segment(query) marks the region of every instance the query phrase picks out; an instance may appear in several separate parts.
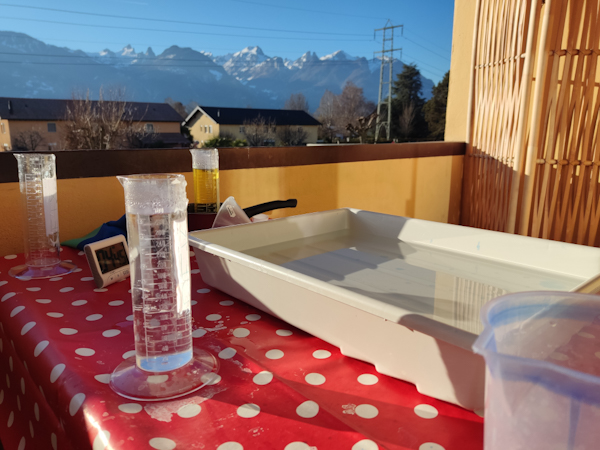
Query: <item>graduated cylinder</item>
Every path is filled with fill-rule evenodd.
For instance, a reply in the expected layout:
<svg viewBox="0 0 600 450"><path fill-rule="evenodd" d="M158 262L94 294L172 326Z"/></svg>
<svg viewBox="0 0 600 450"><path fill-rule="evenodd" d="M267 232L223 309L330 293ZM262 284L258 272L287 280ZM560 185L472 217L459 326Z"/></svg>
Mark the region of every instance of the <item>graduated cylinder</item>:
<svg viewBox="0 0 600 450"><path fill-rule="evenodd" d="M133 303L136 364L143 370L155 372L167 372L181 367L192 360L190 262L187 235L187 211L186 182L183 175L171 174L119 176L118 178L124 188L129 250L130 254L132 298Z"/></svg>
<svg viewBox="0 0 600 450"><path fill-rule="evenodd" d="M14 155L17 160L22 209L24 244L26 264L10 269L9 274L18 278L47 278L70 273L76 266L67 262L61 262L59 253L60 249L55 154L18 153Z"/></svg>

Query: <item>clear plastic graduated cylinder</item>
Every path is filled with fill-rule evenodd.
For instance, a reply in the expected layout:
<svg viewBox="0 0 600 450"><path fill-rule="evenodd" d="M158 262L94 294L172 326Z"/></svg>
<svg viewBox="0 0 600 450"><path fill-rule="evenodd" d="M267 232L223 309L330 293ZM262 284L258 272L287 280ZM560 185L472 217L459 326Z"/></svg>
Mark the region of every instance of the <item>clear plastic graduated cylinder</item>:
<svg viewBox="0 0 600 450"><path fill-rule="evenodd" d="M218 362L213 355L199 348L194 348L192 342L191 309L190 258L187 230L187 212L186 181L182 174L152 174L117 177L124 188L125 196L134 323L135 358L127 358L112 373L110 383L112 389L124 397L137 400L152 401L176 398L199 389L210 382L218 367Z"/></svg>
<svg viewBox="0 0 600 450"><path fill-rule="evenodd" d="M17 160L22 209L24 245L26 264L12 268L8 274L20 279L45 278L68 274L77 267L69 262L60 262L60 249L55 154L23 153L18 153L14 155Z"/></svg>
<svg viewBox="0 0 600 450"><path fill-rule="evenodd" d="M156 372L170 371L188 363L192 357L190 267L187 233L187 200L185 190L186 183L183 175L145 175L119 178L125 189L125 202L127 218L128 240L130 251L131 280L133 303L136 358L138 366L144 370Z"/></svg>
<svg viewBox="0 0 600 450"><path fill-rule="evenodd" d="M217 213L219 209L219 154L216 148L210 149L190 149L192 156L192 163L194 183L195 203L194 212L199 213Z"/></svg>

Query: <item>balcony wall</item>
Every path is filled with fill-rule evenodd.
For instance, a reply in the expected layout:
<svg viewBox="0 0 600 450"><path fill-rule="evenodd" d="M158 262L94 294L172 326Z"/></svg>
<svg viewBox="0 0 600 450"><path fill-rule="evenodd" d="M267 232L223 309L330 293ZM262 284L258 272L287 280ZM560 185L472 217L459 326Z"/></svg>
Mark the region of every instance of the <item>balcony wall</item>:
<svg viewBox="0 0 600 450"><path fill-rule="evenodd" d="M298 208L273 211L269 216L273 218L346 207L449 223L459 223L464 142L431 142L396 144L317 146L307 147L224 148L220 150L220 195L222 201L233 195L240 206L245 207L273 200L298 199ZM107 221L117 219L124 214L123 190L115 175L172 172L185 174L188 184L188 198L193 202L193 179L191 171L191 155L187 149L142 149L138 150L93 150L56 152L57 164L59 223L61 241L83 236ZM0 153L0 200L2 207L0 218L0 255L23 252L22 219L16 158L10 153Z"/></svg>

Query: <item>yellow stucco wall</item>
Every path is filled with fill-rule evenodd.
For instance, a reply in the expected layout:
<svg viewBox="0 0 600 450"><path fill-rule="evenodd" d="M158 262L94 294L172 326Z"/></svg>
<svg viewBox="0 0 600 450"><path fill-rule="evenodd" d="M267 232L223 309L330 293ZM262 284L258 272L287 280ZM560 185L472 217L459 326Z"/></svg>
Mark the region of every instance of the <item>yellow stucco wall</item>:
<svg viewBox="0 0 600 450"><path fill-rule="evenodd" d="M449 89L446 116L445 141L467 141L468 103L470 87L472 50L476 2L471 0L455 0L452 47Z"/></svg>
<svg viewBox="0 0 600 450"><path fill-rule="evenodd" d="M1 119L1 122L5 124L5 133L2 132L2 127L0 124L0 151L4 150L4 143L7 143L12 149L12 141L20 132L37 131L42 135L43 140L36 150L44 150L48 149L55 150L64 148L64 139L65 121L34 121L12 120ZM144 127L149 123L153 125L155 133L180 133L180 122L139 122ZM56 123L56 132L48 132L48 123Z"/></svg>
<svg viewBox="0 0 600 450"><path fill-rule="evenodd" d="M193 140L197 141L201 144L206 141L218 136L220 131L219 124L218 124L208 116L204 114L197 113L195 119L188 126L191 135Z"/></svg>
<svg viewBox="0 0 600 450"><path fill-rule="evenodd" d="M10 125L8 121L0 118L0 151L6 151L11 148L10 135Z"/></svg>
<svg viewBox="0 0 600 450"><path fill-rule="evenodd" d="M277 210L269 214L273 218L346 207L350 207L391 214L441 222L456 223L462 174L462 155L423 158L253 169L230 170L221 172L220 189L221 201L232 195L242 208L273 200L299 199L297 208ZM124 214L124 202L123 189L115 177L58 180L58 202L60 235L61 241L83 236L107 221L116 220ZM0 190L3 212L0 216L0 256L23 252L22 222L19 183L1 183ZM193 178L191 173L186 173L188 200L193 201Z"/></svg>

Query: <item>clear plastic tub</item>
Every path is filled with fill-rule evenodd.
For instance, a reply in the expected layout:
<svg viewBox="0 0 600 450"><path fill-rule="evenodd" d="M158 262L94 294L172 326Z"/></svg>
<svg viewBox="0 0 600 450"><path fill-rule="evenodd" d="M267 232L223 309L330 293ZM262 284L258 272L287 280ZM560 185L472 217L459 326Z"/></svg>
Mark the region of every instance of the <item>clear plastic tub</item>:
<svg viewBox="0 0 600 450"><path fill-rule="evenodd" d="M561 292L530 292L506 295L487 304L481 311L485 329L474 344L473 349L484 356L486 362L485 449L539 450L579 450L600 448L600 297L589 295Z"/></svg>

